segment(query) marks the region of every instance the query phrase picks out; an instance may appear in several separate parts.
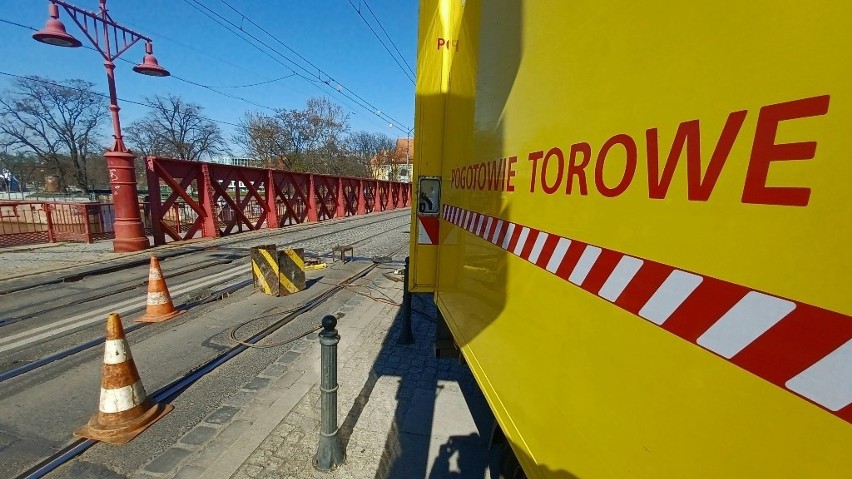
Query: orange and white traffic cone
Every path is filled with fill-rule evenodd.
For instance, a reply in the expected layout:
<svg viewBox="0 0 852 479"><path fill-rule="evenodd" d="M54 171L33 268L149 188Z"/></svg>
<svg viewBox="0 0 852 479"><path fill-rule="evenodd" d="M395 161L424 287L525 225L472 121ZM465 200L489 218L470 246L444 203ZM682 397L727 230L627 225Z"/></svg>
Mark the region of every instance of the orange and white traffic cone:
<svg viewBox="0 0 852 479"><path fill-rule="evenodd" d="M127 343L120 317L117 313L111 313L107 320L104 358L100 399L98 412L83 426L73 433L77 436L115 444L125 444L172 410L172 405L155 403L147 397Z"/></svg>
<svg viewBox="0 0 852 479"><path fill-rule="evenodd" d="M137 319L136 322L154 323L169 320L183 313L185 311L175 309L161 270L160 264L156 256L152 256L150 264L148 287L146 313L142 317Z"/></svg>

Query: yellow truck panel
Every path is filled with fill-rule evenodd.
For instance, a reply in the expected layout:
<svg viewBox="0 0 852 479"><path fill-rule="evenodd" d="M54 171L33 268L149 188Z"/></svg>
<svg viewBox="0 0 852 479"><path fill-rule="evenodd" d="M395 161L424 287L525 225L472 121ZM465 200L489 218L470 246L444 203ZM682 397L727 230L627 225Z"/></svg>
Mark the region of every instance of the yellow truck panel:
<svg viewBox="0 0 852 479"><path fill-rule="evenodd" d="M451 65L458 46L458 34L461 11L452 7L449 2L423 2L419 16L418 55L415 108L419 112L415 118L415 141L416 174L412 183L412 210L410 283L409 287L412 292L434 292L439 238L437 216L423 214L423 199L425 194L420 185L422 178L441 178L445 143L445 122ZM435 234L429 234L431 229L436 230Z"/></svg>
<svg viewBox="0 0 852 479"><path fill-rule="evenodd" d="M755 478L852 478L852 302L846 271L852 270L852 162L852 82L852 3L841 1L795 2L547 2L422 0L416 122L419 153L414 175L442 177L439 244L423 254L414 243L412 271L433 271L439 307L528 476L545 478ZM424 273L414 286L427 284L432 277Z"/></svg>

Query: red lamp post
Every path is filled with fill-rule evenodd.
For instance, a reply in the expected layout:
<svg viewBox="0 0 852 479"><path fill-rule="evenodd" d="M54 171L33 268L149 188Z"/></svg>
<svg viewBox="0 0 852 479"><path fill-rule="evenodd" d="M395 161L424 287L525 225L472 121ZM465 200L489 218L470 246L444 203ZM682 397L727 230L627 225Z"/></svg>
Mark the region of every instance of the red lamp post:
<svg viewBox="0 0 852 479"><path fill-rule="evenodd" d="M109 108L114 130L114 145L105 152L110 178L110 184L115 204L114 241L114 252L128 252L144 250L150 246L141 221L135 175L134 156L125 146L122 138L114 74L114 60L140 40L146 40L146 54L142 62L132 69L138 73L159 77L169 76L169 72L159 65L154 55L151 39L117 24L108 13L105 0L100 0L100 9L97 13L84 10L60 0L49 0L49 16L45 28L32 35L35 40L52 45L66 47L80 47L81 42L66 32L65 28L59 19L59 7L61 5L103 57L108 79L110 102Z"/></svg>

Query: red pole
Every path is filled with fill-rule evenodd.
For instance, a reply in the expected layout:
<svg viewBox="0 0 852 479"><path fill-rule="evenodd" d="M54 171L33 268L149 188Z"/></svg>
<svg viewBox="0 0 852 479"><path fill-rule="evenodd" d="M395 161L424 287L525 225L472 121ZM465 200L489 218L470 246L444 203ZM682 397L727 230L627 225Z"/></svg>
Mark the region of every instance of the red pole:
<svg viewBox="0 0 852 479"><path fill-rule="evenodd" d="M318 222L318 217L316 207L315 182L314 175L310 174L309 176L307 196L307 222Z"/></svg>
<svg viewBox="0 0 852 479"><path fill-rule="evenodd" d="M48 239L50 243L56 242L56 236L53 225L51 208L49 203L43 203L43 208L45 212L46 220L48 231Z"/></svg>
<svg viewBox="0 0 852 479"><path fill-rule="evenodd" d="M114 226L115 238L113 242L114 251L119 252L141 251L151 246L146 235L140 212L133 154L128 151L123 142L120 123L114 73L115 66L113 61L137 41L145 39L147 55L141 64L133 68L136 72L156 76L168 76L169 72L158 65L151 49L151 39L115 23L106 9L106 0L99 0L100 9L97 13L84 10L60 0L51 0L51 18L58 19L58 4L63 6L103 58L107 76L109 91L109 110L113 127L114 143L105 153L115 211L114 218ZM32 36L36 40L45 43L63 46L81 46L81 43L63 31L57 40L55 33L40 31ZM113 37L116 45L111 45ZM115 53L111 50L115 46Z"/></svg>
<svg viewBox="0 0 852 479"><path fill-rule="evenodd" d="M204 163L200 165L201 167L201 173L199 176L199 200L201 208L205 215L202 224L202 237L214 238L219 236L219 229L217 219L216 205L213 199L210 170L208 164Z"/></svg>
<svg viewBox="0 0 852 479"><path fill-rule="evenodd" d="M337 199L336 204L336 212L335 216L338 218L343 218L347 215L345 213L346 207L345 209L346 200L343 193L343 177L338 177L336 181L336 187L337 192L336 195Z"/></svg>
<svg viewBox="0 0 852 479"><path fill-rule="evenodd" d="M359 180L358 185L357 210L357 214L361 215L365 214L366 209L365 200L365 194L364 190L365 184L364 180Z"/></svg>
<svg viewBox="0 0 852 479"><path fill-rule="evenodd" d="M156 157L146 157L146 171L149 195L149 212L154 240L154 245L161 245L165 244L165 234L162 227L162 221L166 213L162 211L162 204L160 190L160 183L156 168Z"/></svg>
<svg viewBox="0 0 852 479"><path fill-rule="evenodd" d="M182 233L181 228L180 211L177 202L173 205L176 222L176 226L175 230L178 234Z"/></svg>
<svg viewBox="0 0 852 479"><path fill-rule="evenodd" d="M118 114L120 109L118 105L114 76L114 63L108 60L104 64L107 72L110 101L109 108L113 124L115 142L111 149L105 153L110 179L110 185L114 200L115 210L114 230L115 236L113 247L115 252L127 252L140 251L150 247L150 243L145 233L139 210L138 194L135 175L134 156L127 150L123 142ZM109 52L109 36L104 23L106 51Z"/></svg>
<svg viewBox="0 0 852 479"><path fill-rule="evenodd" d="M90 229L88 210L87 205L78 205L78 210L83 222L83 230L85 238L86 243L92 243L91 228Z"/></svg>
<svg viewBox="0 0 852 479"><path fill-rule="evenodd" d="M235 182L235 202L238 206L241 204L240 199L240 182L238 178ZM242 220L238 219L237 220L238 231L241 232L243 231L243 224ZM247 212L244 208L241 212L243 215L248 216ZM227 192L227 183L225 186ZM245 206L250 207L250 204ZM235 214L236 217L236 211Z"/></svg>
<svg viewBox="0 0 852 479"><path fill-rule="evenodd" d="M267 171L266 185L265 187L266 193L267 223L267 228L278 228L279 226L278 209L276 201L277 197L273 170L269 169Z"/></svg>

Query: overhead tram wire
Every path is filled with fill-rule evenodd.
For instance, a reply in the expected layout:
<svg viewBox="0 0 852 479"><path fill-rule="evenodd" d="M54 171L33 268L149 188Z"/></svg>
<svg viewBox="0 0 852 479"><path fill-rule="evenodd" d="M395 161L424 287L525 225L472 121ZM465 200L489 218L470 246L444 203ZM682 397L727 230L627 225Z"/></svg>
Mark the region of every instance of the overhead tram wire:
<svg viewBox="0 0 852 479"><path fill-rule="evenodd" d="M244 30L232 22L213 11L206 6L198 2L190 3L190 0L184 0L189 6L195 9L219 25L235 35L277 63L288 69L292 74L301 78L311 84L322 92L327 94L329 92L323 89L317 84L320 83L333 90L333 88L325 81L311 79L297 72L289 65L283 62L247 38L246 36L250 37L270 50L285 58L294 65L303 69L302 67L267 44ZM364 108L364 106L359 104L359 107ZM235 27L239 32L234 29Z"/></svg>
<svg viewBox="0 0 852 479"><path fill-rule="evenodd" d="M277 82L285 79L290 78L297 75L294 73L290 73L292 74L282 76L278 78L250 84L230 86L217 86L211 88L246 88L258 86Z"/></svg>
<svg viewBox="0 0 852 479"><path fill-rule="evenodd" d="M287 56L250 33L246 32L241 26L235 24L196 0L183 0L187 3L192 2L202 7L271 50L318 81L331 87L328 82L336 83L341 89L332 89L337 93L348 98L372 114L391 124L396 128L404 132L410 131L403 123L384 113L380 109L334 78L270 32L258 24L249 17L234 7L227 0L219 0L245 20L288 50L312 68L316 70L318 74L314 74L304 66L296 62ZM264 51L235 32L229 29L238 36L262 51ZM310 82L315 82L301 74L296 73L302 78ZM322 74L328 79L322 79ZM263 52L268 55L268 52Z"/></svg>
<svg viewBox="0 0 852 479"><path fill-rule="evenodd" d="M172 74L171 76L177 80L185 83L203 88L223 96L234 99L242 101L259 108L267 109L271 111L275 111L275 108L270 107L266 105L262 105L238 96L222 92L217 90L213 87L182 78L176 75Z"/></svg>
<svg viewBox="0 0 852 479"><path fill-rule="evenodd" d="M396 44L386 31L381 22L372 10L367 0L361 0L367 8L370 13L376 21L382 31L391 43L400 58L405 64L409 71L411 72L412 76L416 76L415 72L411 66L399 50Z"/></svg>
<svg viewBox="0 0 852 479"><path fill-rule="evenodd" d="M216 88L243 88L261 85L278 81L295 76L299 77L310 83L324 92L327 92L318 86L322 84L331 90L341 94L363 110L367 110L371 115L376 117L385 122L392 123L398 129L402 131L410 131L397 125L402 125L390 116L385 114L377 114L378 107L374 110L370 108L373 106L368 103L369 107L365 107L364 105L353 99L329 83L335 79L323 80L315 75L316 80L300 74L270 54L232 30L205 12L190 4L194 8L195 8L222 26L238 36L284 67L291 71L291 74L267 81L244 85L214 87L189 80L173 74L171 76L180 81L202 88L204 88L222 96L242 101L250 105L257 107L275 111L275 108L257 104L247 99L216 90ZM33 31L39 31L36 28L9 20L0 18L0 22ZM153 107L152 104L120 98L122 102L148 107ZM203 117L211 121L231 126L240 126L226 121L213 119L208 117ZM135 65L135 63L125 58L117 59L126 63ZM20 78L25 78L27 77L12 74L4 73L9 76ZM306 59L294 51L295 54L311 65L310 61ZM46 83L67 88L71 88L66 86L50 82L44 82ZM349 108L354 115L356 108L349 104ZM305 69L289 59L287 60L304 70ZM94 51L94 48L87 46L82 47ZM341 83L339 88L346 88ZM237 66L230 63L226 64L236 67ZM271 50L275 50L264 43ZM106 96L95 92L99 96ZM248 21L254 24L251 20L247 18ZM358 95L353 93L356 97L360 98ZM319 68L316 69L321 72Z"/></svg>
<svg viewBox="0 0 852 479"><path fill-rule="evenodd" d="M36 28L25 25L8 20L0 18L0 22L8 24L22 28L29 30L35 31L39 31Z"/></svg>
<svg viewBox="0 0 852 479"><path fill-rule="evenodd" d="M182 42L161 33L154 31L149 27L140 28L134 27L131 23L127 26L139 31L144 31L148 33L159 40L161 39L192 51L203 56L207 57L236 69L250 74L256 77L268 79L268 76L262 74L245 67L236 64L232 62L209 53L209 49L205 49L197 48L191 45Z"/></svg>
<svg viewBox="0 0 852 479"><path fill-rule="evenodd" d="M219 91L215 88L243 88L270 83L282 80L297 75L294 71L290 75L286 75L272 80L245 85L215 87L203 84L186 79L172 73L170 77L191 85L206 89L222 96L241 101L256 107L275 111L275 108L259 104L239 96L234 95ZM15 22L0 18L0 22L33 31L38 31L38 29ZM136 63L125 58L118 58L118 60L128 64L135 65ZM144 104L128 100L121 100L130 103L145 106L152 106L149 104ZM225 124L232 125L232 123L206 118L212 121ZM84 45L81 47L93 51L98 51L90 46Z"/></svg>
<svg viewBox="0 0 852 479"><path fill-rule="evenodd" d="M127 25L137 30L143 30L148 32L157 37L182 47L188 49L219 62L258 77L262 78L266 78L266 76L257 72L210 54L206 51L181 42L161 33L153 31L148 27L140 28L133 27L133 25ZM296 75L291 69L291 75L287 75L273 79L267 79L263 81L244 85L223 86L196 85L206 88L246 88L265 84L274 83ZM307 94L290 86L284 86L284 88L291 90L304 95L308 95Z"/></svg>
<svg viewBox="0 0 852 479"><path fill-rule="evenodd" d="M302 67L251 34L246 32L229 20L225 18L201 3L194 0L182 0L188 5L203 14L216 23L256 49L274 61L290 71L294 75L312 84L324 93L329 93L317 85L314 80L308 78L304 75L295 71L292 67L259 46L253 42L257 42L274 52L283 57L294 65L303 69ZM320 79L319 82L331 87ZM246 36L251 37L254 41L248 39ZM363 105L359 105L363 109Z"/></svg>
<svg viewBox="0 0 852 479"><path fill-rule="evenodd" d="M241 36L241 38L253 46L269 57L289 70L290 74L285 75L275 79L246 85L227 86L215 87L198 83L190 80L185 79L173 74L172 77L192 85L207 89L223 96L240 100L254 106L272 111L277 111L280 109L258 104L247 99L219 91L215 88L246 88L275 82L295 76L305 79L310 82L314 80L306 78L295 71L290 67ZM220 22L214 17L190 4L194 8L224 28L240 36L226 25ZM299 91L289 87L288 88L298 92ZM307 93L299 92L306 95Z"/></svg>
<svg viewBox="0 0 852 479"><path fill-rule="evenodd" d="M383 120L392 124L399 124L399 122L388 115L381 112L381 110L370 103L323 71L290 47L282 42L262 27L229 4L223 1L227 6L246 20L289 50L306 63L317 70L319 74L325 75L328 79L323 79L320 75L315 74L289 57L245 30L241 26L234 23L196 0L185 0L183 1L213 20L269 57L293 71L295 70L255 44L233 29L238 30L286 60L299 69L303 71L312 78L297 72L296 73L299 77L312 84L325 93L328 93L318 86L324 83L332 92L343 96L367 111ZM330 83L335 82L339 88L334 88ZM214 15L223 21L217 20L209 15ZM226 22L230 27L224 25L222 21Z"/></svg>
<svg viewBox="0 0 852 479"><path fill-rule="evenodd" d="M274 40L306 63L320 74L326 76L329 80L323 80L321 76L312 74L309 70L295 62L290 58L265 44L264 45L277 53L319 81L325 83L331 81L338 84L340 88L350 93L358 99L359 106L385 121L395 125L402 125L402 123L395 119L384 113L380 113L381 109L372 104L352 90L345 86L295 50L272 34L243 13L238 10L225 0L219 0L225 5L244 19ZM336 90L341 94L351 99L351 98L340 90ZM408 131L406 128L397 127L402 131ZM245 32L242 28L229 22L236 27ZM309 81L315 81L306 78L305 79ZM215 14L221 18L221 15ZM197 2L197 0L191 0Z"/></svg>
<svg viewBox="0 0 852 479"><path fill-rule="evenodd" d="M348 2L353 8L382 46L387 52L409 81L414 85L415 81L412 74L409 73L402 65L397 58L391 51L376 31L361 12L359 8L354 5L351 0L347 0Z"/></svg>
<svg viewBox="0 0 852 479"><path fill-rule="evenodd" d="M109 98L109 95L93 91L74 87L31 76L20 75L9 73L4 71L0 71L0 75L6 76L18 79L23 79L37 82L71 90L81 92L87 92L103 98ZM156 106L150 103L149 103L132 100L118 97L121 102L152 108ZM200 117L210 121L236 127L240 127L240 125L222 120L215 119L201 115L199 115Z"/></svg>

